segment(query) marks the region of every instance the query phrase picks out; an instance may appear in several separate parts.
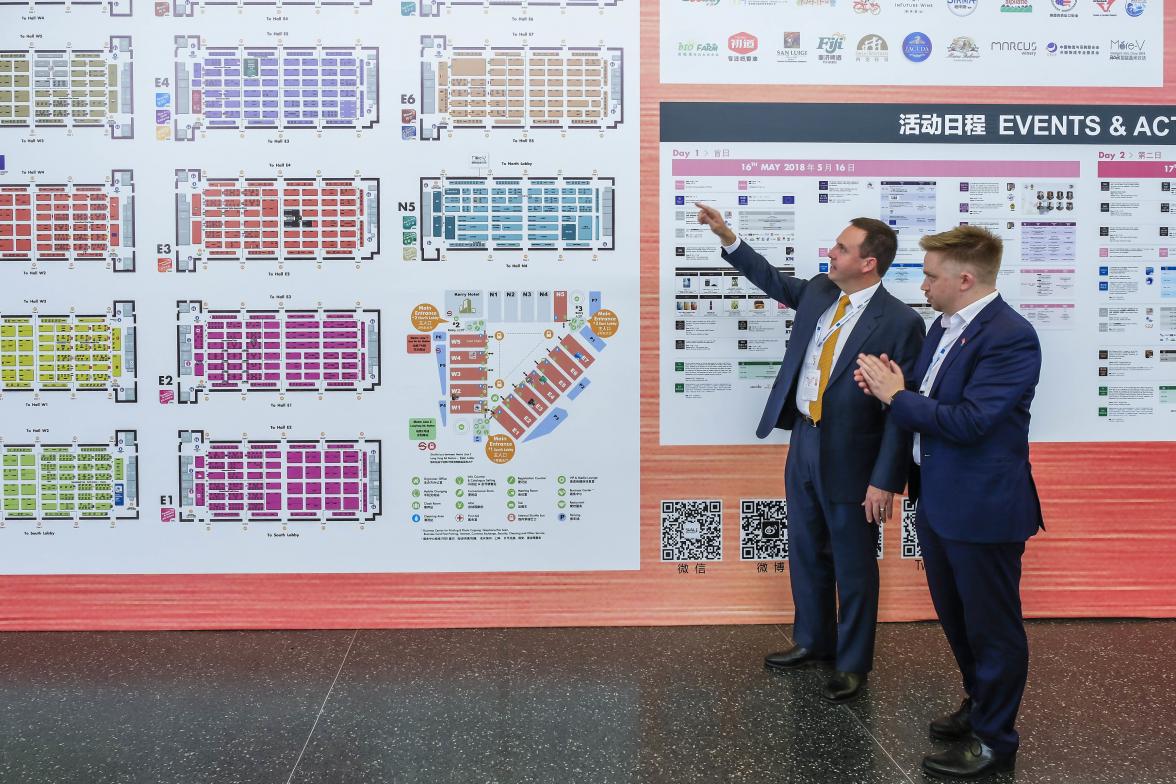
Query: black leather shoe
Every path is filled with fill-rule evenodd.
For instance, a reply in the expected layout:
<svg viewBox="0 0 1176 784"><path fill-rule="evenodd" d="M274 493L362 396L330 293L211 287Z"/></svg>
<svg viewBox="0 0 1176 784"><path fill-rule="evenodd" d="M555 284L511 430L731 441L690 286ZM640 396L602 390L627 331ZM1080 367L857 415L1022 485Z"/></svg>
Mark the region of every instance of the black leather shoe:
<svg viewBox="0 0 1176 784"><path fill-rule="evenodd" d="M933 778L973 779L996 773L1014 771L1016 751L1006 754L999 754L973 736L969 739L960 743L945 751L925 756L922 762L922 770Z"/></svg>
<svg viewBox="0 0 1176 784"><path fill-rule="evenodd" d="M958 710L950 714L934 719L929 726L929 733L932 738L945 741L957 741L969 738L972 730L970 718L972 703L971 698L965 698Z"/></svg>
<svg viewBox="0 0 1176 784"><path fill-rule="evenodd" d="M822 688L821 695L826 701L833 703L843 703L851 701L860 696L862 688L867 681L867 674L837 671L833 676Z"/></svg>
<svg viewBox="0 0 1176 784"><path fill-rule="evenodd" d="M808 649L800 646L796 645L786 651L774 653L767 655L764 660L765 667L772 670L789 670L813 667L825 665L832 661L832 657L818 656Z"/></svg>

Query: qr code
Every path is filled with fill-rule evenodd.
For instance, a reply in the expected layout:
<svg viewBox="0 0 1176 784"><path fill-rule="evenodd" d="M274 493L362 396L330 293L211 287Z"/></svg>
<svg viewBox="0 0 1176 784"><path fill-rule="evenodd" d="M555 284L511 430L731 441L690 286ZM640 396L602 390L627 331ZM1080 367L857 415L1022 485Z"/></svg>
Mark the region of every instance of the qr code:
<svg viewBox="0 0 1176 784"><path fill-rule="evenodd" d="M915 522L916 510L916 504L909 499L904 497L902 501L901 544L901 559L917 559L922 557L917 535Z"/></svg>
<svg viewBox="0 0 1176 784"><path fill-rule="evenodd" d="M720 561L722 557L722 500L675 500L661 502L661 561Z"/></svg>
<svg viewBox="0 0 1176 784"><path fill-rule="evenodd" d="M788 527L787 504L784 499L743 499L740 508L740 560L771 561L787 560L788 556Z"/></svg>

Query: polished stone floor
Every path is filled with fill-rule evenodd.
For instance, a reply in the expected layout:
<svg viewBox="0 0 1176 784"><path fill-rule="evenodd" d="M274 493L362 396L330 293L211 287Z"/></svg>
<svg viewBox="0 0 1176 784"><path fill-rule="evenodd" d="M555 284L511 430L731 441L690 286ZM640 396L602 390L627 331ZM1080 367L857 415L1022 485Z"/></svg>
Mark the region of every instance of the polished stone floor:
<svg viewBox="0 0 1176 784"><path fill-rule="evenodd" d="M790 645L787 626L482 630L0 634L0 783L9 784L384 783L570 784L728 782L907 784L925 781L918 769L921 755L939 747L926 737L926 720L955 708L961 696L947 646L934 624L886 624L879 631L877 664L864 697L851 706L826 706L817 694L823 675L816 671L776 674L762 670L761 656ZM1020 723L1023 740L1016 773L988 780L1024 784L1176 784L1176 621L1057 621L1030 623L1031 673Z"/></svg>

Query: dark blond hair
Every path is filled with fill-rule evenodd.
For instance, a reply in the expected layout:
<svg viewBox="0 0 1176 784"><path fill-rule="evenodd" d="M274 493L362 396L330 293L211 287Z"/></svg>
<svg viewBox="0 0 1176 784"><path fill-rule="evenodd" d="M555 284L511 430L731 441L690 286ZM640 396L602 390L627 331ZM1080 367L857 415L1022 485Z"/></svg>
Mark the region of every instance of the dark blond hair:
<svg viewBox="0 0 1176 784"><path fill-rule="evenodd" d="M961 225L947 231L923 237L920 241L920 246L924 251L940 253L945 260L970 269L978 282L989 285L995 285L1001 262L1003 250L1003 242L1000 237L980 227L968 225Z"/></svg>

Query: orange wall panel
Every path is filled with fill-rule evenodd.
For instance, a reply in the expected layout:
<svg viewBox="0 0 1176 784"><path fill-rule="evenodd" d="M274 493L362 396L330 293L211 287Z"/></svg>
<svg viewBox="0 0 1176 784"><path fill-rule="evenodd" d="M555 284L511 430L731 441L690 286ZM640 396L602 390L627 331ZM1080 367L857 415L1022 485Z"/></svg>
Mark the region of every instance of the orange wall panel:
<svg viewBox="0 0 1176 784"><path fill-rule="evenodd" d="M0 630L568 626L790 622L791 606L786 572L758 574L754 564L738 562L738 499L782 496L785 447L660 447L658 435L658 383L644 383L641 401L641 570L618 572L290 575L66 576L0 577ZM1145 443L1051 443L1034 445L1032 456L1048 529L1028 544L1023 585L1025 612L1030 617L1176 617L1176 527L1172 523L1176 486L1171 481L1176 442ZM642 369L650 376L658 371L658 175L659 103L663 101L902 102L1176 104L1176 90L1169 86L1156 89L932 88L659 85L657 1L643 0L641 75L641 289ZM706 574L683 573L659 560L659 501L680 498L722 498L726 561L706 564ZM934 618L918 562L898 559L897 524L891 524L882 565L882 620ZM1165 85L1174 84L1176 51L1171 45L1164 54ZM1167 41L1176 41L1176 13L1164 20Z"/></svg>

